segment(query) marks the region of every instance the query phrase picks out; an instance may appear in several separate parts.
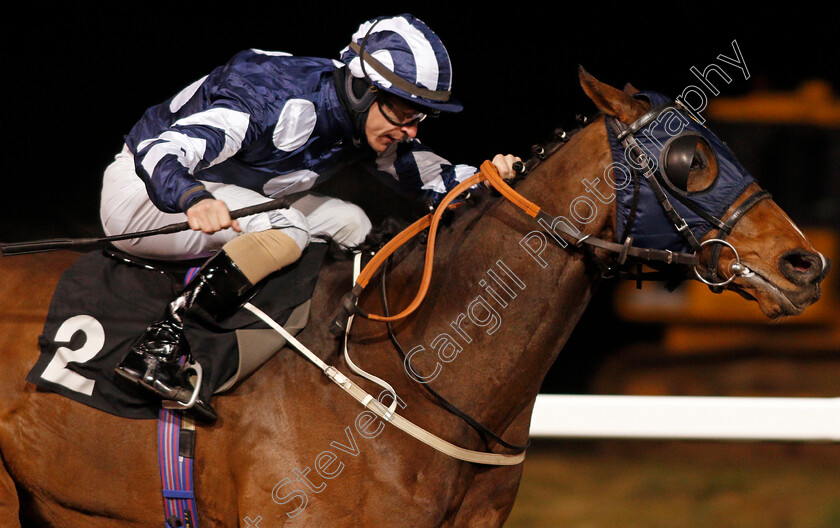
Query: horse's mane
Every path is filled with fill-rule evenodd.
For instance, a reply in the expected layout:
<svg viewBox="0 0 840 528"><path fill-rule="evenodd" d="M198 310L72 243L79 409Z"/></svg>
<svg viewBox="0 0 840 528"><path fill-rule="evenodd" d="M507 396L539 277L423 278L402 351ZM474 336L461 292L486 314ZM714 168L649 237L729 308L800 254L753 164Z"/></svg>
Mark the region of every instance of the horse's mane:
<svg viewBox="0 0 840 528"><path fill-rule="evenodd" d="M576 120L577 124L575 128L568 132L561 128L555 128L550 139L542 143L534 144L531 148L531 157L524 162L524 170L511 181L507 182L513 187L520 181L529 175L536 169L546 160L562 148L572 137L597 118L600 114L590 117L585 116L581 114L576 114Z"/></svg>

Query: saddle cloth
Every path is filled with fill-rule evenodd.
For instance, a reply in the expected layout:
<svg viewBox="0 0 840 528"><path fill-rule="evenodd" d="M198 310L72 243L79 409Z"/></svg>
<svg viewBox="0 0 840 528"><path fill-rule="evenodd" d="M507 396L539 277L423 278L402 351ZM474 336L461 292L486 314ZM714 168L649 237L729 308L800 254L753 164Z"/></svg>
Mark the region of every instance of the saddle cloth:
<svg viewBox="0 0 840 528"><path fill-rule="evenodd" d="M157 419L161 402L144 389L135 386L115 374L114 369L146 327L162 316L167 305L180 291L188 267L163 269L164 263L152 263L151 267L132 257L132 263L127 262L110 250L83 253L62 275L54 293L39 342L40 356L26 379L40 389L57 393L84 404L121 417L136 419ZM284 346L283 339L254 339L254 334L276 334L254 316L244 309L217 323L201 309L194 307L184 317L185 332L194 360L202 364L203 380L200 395L207 402L215 392L228 389L242 372L239 349L243 341L271 348L269 353L262 352L263 361ZM250 301L282 324L308 306L328 246L322 243L312 243L298 261L262 281L258 291Z"/></svg>

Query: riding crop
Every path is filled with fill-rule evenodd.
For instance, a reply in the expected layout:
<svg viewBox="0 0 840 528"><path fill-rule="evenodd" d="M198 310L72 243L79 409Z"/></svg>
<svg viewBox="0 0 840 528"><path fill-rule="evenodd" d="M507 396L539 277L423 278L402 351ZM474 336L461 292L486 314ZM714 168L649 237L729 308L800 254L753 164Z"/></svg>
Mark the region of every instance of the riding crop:
<svg viewBox="0 0 840 528"><path fill-rule="evenodd" d="M80 252L85 252L105 246L110 242L185 231L190 229L188 222L185 221L168 225L160 228L144 231L95 238L53 239L0 244L0 256L8 256L61 250L70 250ZM231 211L231 219L236 219L278 209L288 208L290 204L287 198L280 198L263 203Z"/></svg>

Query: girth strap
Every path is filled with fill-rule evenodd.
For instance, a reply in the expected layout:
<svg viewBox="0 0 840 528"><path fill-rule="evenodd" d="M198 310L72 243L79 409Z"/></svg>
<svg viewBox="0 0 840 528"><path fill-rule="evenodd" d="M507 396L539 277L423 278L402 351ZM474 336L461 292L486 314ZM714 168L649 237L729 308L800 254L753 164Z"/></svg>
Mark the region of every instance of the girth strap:
<svg viewBox="0 0 840 528"><path fill-rule="evenodd" d="M195 429L192 418L177 411L161 409L159 416L158 436L159 452L159 466L162 488L165 524L166 528L199 528L193 474L195 437Z"/></svg>

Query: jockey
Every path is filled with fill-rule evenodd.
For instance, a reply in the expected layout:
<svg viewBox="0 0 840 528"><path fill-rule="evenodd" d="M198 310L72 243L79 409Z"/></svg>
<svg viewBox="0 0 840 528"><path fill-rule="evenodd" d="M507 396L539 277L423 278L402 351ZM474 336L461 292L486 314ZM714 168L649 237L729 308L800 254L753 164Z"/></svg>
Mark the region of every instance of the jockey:
<svg viewBox="0 0 840 528"><path fill-rule="evenodd" d="M288 208L232 221L229 211L307 190L339 171L345 163L370 162L384 177L396 179L403 188L436 200L478 170L468 165L452 165L416 140L418 125L429 115L460 111L463 106L450 96L452 76L449 56L438 36L417 18L407 15L378 18L361 25L337 61L256 50L245 50L166 101L149 109L125 138L125 147L104 173L100 213L106 235L154 229L187 218L191 231L115 243L122 251L141 257L175 260L210 257L183 291L168 306L161 319L147 328L117 367L116 373L168 400L187 402L194 390L180 368L180 359L190 352L183 331L182 315L195 304L220 320L240 308L260 280L297 260L309 243L329 238L348 248L362 243L372 224L360 207L335 198L306 193ZM516 157L498 155L492 160L504 178L510 176ZM199 399L193 407L199 417L212 422L217 416L210 404Z"/></svg>

